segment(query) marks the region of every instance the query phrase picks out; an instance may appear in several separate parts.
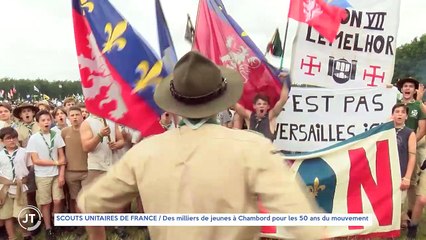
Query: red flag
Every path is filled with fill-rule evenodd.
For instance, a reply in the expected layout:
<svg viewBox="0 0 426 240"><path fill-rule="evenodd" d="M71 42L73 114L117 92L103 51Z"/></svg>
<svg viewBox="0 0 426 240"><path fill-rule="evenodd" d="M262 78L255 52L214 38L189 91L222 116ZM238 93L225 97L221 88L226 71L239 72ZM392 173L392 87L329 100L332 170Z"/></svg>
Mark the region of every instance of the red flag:
<svg viewBox="0 0 426 240"><path fill-rule="evenodd" d="M239 71L244 79L244 92L239 102L247 109L253 109L252 101L255 95L260 92L269 96L270 100L270 105L274 105L278 101L281 90L281 83L278 77L278 73L267 62L261 51L255 45L241 28L226 11L220 0L200 0L199 7L196 23L193 47L207 57L217 64Z"/></svg>
<svg viewBox="0 0 426 240"><path fill-rule="evenodd" d="M306 23L311 26L315 29L324 37L330 42L333 42L337 34L341 21L347 17L347 14L345 9L327 4L324 0L290 0L290 6L289 10L288 17L296 20L297 21Z"/></svg>
<svg viewBox="0 0 426 240"><path fill-rule="evenodd" d="M276 226L262 226L261 229L261 233L266 234L276 234L277 232ZM268 214L269 213L263 206L259 198L258 204L259 212L264 214Z"/></svg>

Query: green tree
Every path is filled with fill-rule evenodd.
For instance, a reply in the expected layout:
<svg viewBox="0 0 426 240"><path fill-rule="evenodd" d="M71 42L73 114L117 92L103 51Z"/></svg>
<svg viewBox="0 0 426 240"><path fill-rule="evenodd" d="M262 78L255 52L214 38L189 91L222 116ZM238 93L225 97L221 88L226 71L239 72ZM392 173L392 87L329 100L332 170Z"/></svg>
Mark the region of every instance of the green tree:
<svg viewBox="0 0 426 240"><path fill-rule="evenodd" d="M31 80L29 79L20 79L2 78L0 81L0 91L4 90L5 94L4 94L3 98L6 98L7 94L11 89L15 88L16 92L11 100L23 99L27 99L27 95L33 96L38 95L37 99L39 99L40 94L44 94L52 98L63 99L66 97L78 94L82 95L82 89L80 81L49 81L42 79ZM35 86L40 92L35 91L34 88ZM0 100L2 99L0 96Z"/></svg>
<svg viewBox="0 0 426 240"><path fill-rule="evenodd" d="M395 68L392 83L395 83L398 79L409 76L413 77L417 79L421 82L426 83L426 33L419 38L415 38L411 43L403 45L397 48L396 52L395 63Z"/></svg>

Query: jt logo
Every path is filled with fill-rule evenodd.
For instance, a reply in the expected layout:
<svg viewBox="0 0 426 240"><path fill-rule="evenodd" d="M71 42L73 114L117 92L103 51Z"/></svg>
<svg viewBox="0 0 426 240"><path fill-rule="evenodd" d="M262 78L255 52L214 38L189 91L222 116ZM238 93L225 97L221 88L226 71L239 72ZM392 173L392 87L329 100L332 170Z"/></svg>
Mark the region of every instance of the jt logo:
<svg viewBox="0 0 426 240"><path fill-rule="evenodd" d="M20 226L24 229L28 231L32 231L38 228L41 224L42 215L40 211L37 207L29 205L21 210L18 215L18 222Z"/></svg>
<svg viewBox="0 0 426 240"><path fill-rule="evenodd" d="M30 222L31 223L34 223L35 218L36 214L27 213L29 214L25 214L25 218L22 222L26 224L28 224L29 222L29 218L31 219Z"/></svg>

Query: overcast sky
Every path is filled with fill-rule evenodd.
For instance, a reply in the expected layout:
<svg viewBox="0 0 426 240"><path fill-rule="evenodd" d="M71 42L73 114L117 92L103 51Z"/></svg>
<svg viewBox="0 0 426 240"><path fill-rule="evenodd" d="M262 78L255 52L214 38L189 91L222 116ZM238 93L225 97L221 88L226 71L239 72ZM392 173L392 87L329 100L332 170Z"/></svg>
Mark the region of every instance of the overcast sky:
<svg viewBox="0 0 426 240"><path fill-rule="evenodd" d="M70 0L10 0L0 10L0 77L23 78L34 79L39 78L51 80L79 80L79 75L75 49ZM260 49L264 51L268 42L271 38L275 28L279 27L282 38L283 36L286 22L289 0L222 0L228 12L248 34ZM110 0L113 4L138 32L145 37L158 53L154 0ZM178 57L190 50L191 46L184 39L187 12L190 14L195 25L198 0L162 0L162 5L173 39ZM425 14L426 0L401 0L400 22L397 42L398 46L409 42L414 38L426 33ZM292 42L297 24L294 20L290 20L290 24L285 61L286 68L290 65L290 57ZM279 66L279 58L269 57L270 61L275 65Z"/></svg>

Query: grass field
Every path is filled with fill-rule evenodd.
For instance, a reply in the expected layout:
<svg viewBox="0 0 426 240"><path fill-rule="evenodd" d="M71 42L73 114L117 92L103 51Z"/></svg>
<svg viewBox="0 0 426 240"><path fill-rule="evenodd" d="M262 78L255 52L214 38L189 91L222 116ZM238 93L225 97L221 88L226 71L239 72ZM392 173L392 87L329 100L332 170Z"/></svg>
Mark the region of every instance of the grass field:
<svg viewBox="0 0 426 240"><path fill-rule="evenodd" d="M130 240L147 240L149 239L149 235L147 231L137 227L126 227L126 232L130 235L125 239ZM56 234L57 240L84 240L88 239L86 234L80 236L74 232L70 232L66 230L63 230L66 228L58 228L58 234ZM121 240L121 238L112 231L112 229L107 228L107 235L108 240ZM44 231L42 230L35 238L35 240L44 240L46 239ZM17 239L21 239L23 238L19 238Z"/></svg>
<svg viewBox="0 0 426 240"><path fill-rule="evenodd" d="M128 227L127 226L126 231L129 235L127 239L131 240L142 239L140 240L145 240L150 239L146 236L149 234L145 231L136 227ZM57 239L60 240L83 240L87 239L87 238L86 234L79 238L78 235L70 233L64 233L60 235L59 235ZM120 238L109 229L108 230L108 240L121 240L121 238ZM41 235L35 239L37 240L41 240L45 239L44 234L39 234Z"/></svg>

